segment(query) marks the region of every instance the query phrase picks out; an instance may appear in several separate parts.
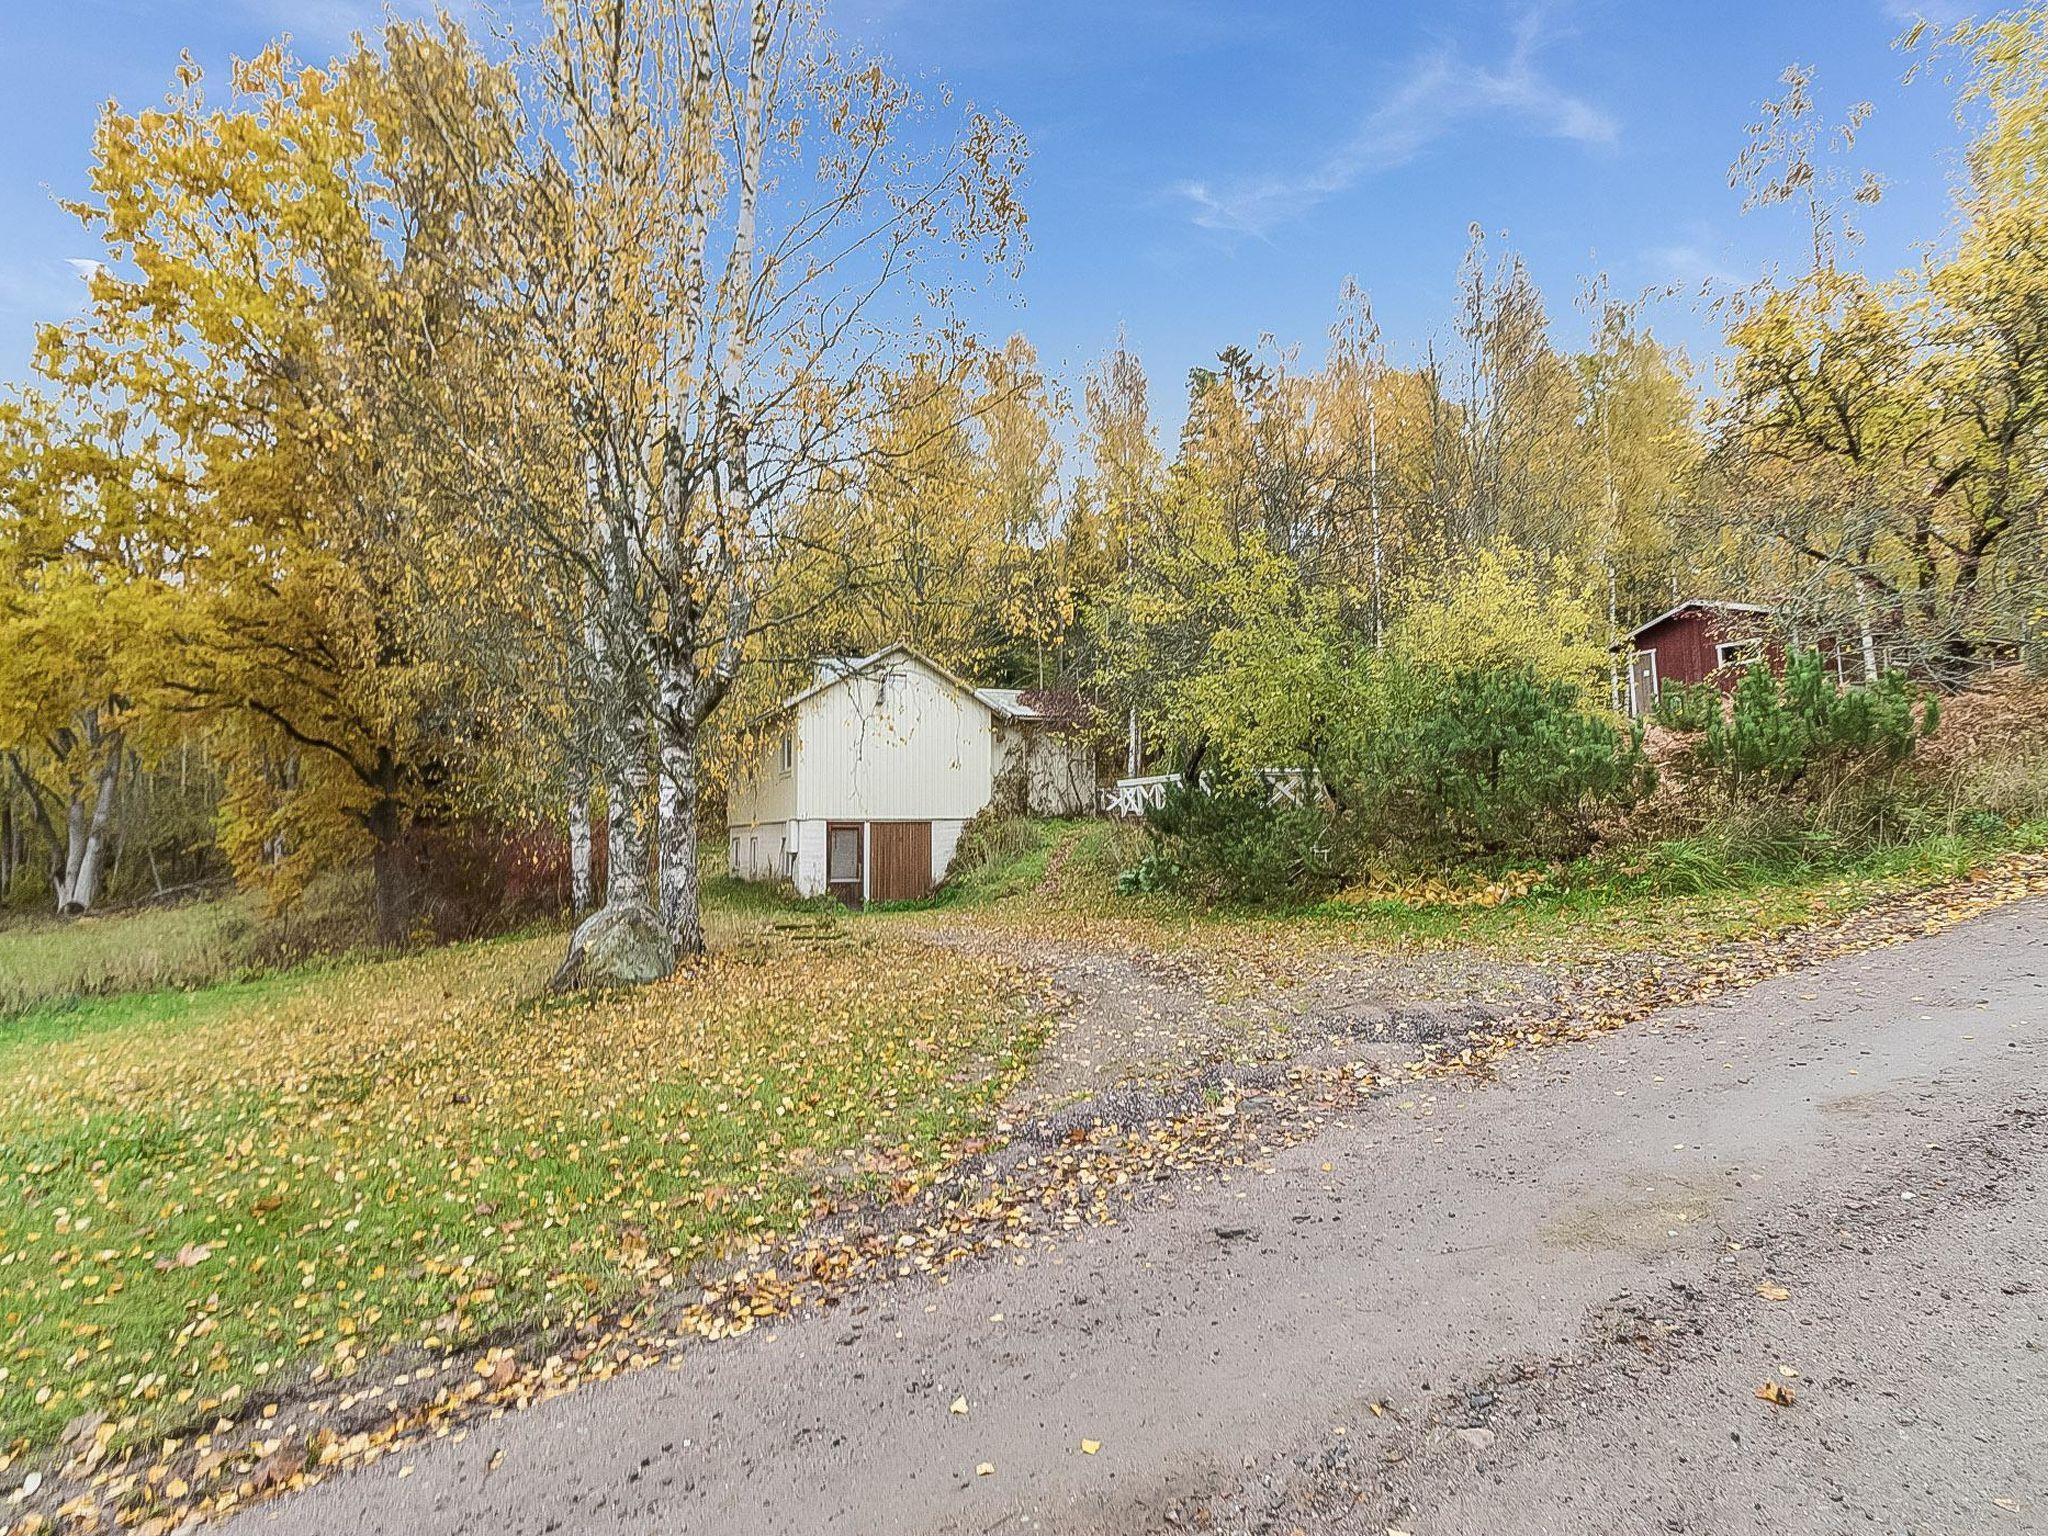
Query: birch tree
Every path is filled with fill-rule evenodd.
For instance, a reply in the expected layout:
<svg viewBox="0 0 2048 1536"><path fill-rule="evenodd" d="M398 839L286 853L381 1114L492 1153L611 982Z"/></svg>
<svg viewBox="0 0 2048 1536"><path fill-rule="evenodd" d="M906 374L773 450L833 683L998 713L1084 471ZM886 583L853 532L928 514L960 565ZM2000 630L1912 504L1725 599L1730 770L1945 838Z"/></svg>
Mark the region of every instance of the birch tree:
<svg viewBox="0 0 2048 1536"><path fill-rule="evenodd" d="M812 7L782 0L553 0L546 37L523 60L535 113L521 222L500 237L507 290L564 397L581 497L572 517L535 532L526 508L516 529L558 567L557 589L583 594L581 621L560 628L601 726L590 745L606 783L611 822L607 907L635 908L648 900L647 871L658 866L658 924L684 956L703 949L696 852L706 731L776 613L764 596L808 565L844 562L847 551L815 517L818 484L855 460L879 376L951 323L956 292L980 270L1006 268L1020 248L1022 140L999 119L927 105L878 63L841 52Z"/></svg>
<svg viewBox="0 0 2048 1536"><path fill-rule="evenodd" d="M1887 280L1854 267L1854 210L1881 190L1869 177L1854 183L1823 153L1809 71L1788 71L1786 97L1769 105L1735 171L1752 207L1788 203L1803 209L1812 230L1812 266L1747 298L1730 316L1730 385L1721 409L1721 459L1751 538L1791 577L1808 630L1860 636L1865 670L1874 675L1890 658L1956 677L1989 657L2037 647L2044 608L2044 512L2048 512L2048 330L2039 275L2048 239L2040 144L2048 112L2048 17L2035 11L1958 31L1949 43L1968 59L1960 110L1973 131L1949 239L1914 268ZM1848 150L1868 108L1854 108L1833 139Z"/></svg>
<svg viewBox="0 0 2048 1536"><path fill-rule="evenodd" d="M117 407L91 399L61 403L27 392L0 405L0 774L47 854L49 889L56 910L70 915L91 909L98 900L115 838L115 811L124 768L136 761L131 734L135 661L147 631L148 585L162 571L162 552L143 527L134 486L122 472L128 417Z"/></svg>

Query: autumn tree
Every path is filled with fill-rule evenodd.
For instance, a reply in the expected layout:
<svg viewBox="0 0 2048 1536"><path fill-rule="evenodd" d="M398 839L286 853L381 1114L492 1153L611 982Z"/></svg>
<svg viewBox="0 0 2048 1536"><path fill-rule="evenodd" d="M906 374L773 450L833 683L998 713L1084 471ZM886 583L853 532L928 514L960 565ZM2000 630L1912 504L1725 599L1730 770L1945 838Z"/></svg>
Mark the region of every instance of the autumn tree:
<svg viewBox="0 0 2048 1536"><path fill-rule="evenodd" d="M767 595L845 561L844 530L819 521L826 493L858 458L884 375L943 329L967 260L1007 263L1022 227L1012 189L1022 145L1005 123L976 113L946 122L878 63L842 52L812 8L785 0L554 0L545 35L519 62L528 119L507 133L446 113L439 126L453 159L489 168L509 140L524 165L512 200L495 172L464 181L472 212L490 233L498 301L519 331L518 348L562 394L578 498L529 503L504 465L480 473L502 533L554 568L546 586L582 606L555 638L578 659L562 671L585 695L571 706L599 727L586 745L607 788L611 832L607 908L693 953L703 947L696 860L707 729L780 612ZM649 872L659 868L657 910L640 919Z"/></svg>
<svg viewBox="0 0 2048 1536"><path fill-rule="evenodd" d="M1083 384L1081 421L1084 467L1070 491L1057 542L1063 585L1074 596L1066 646L1076 659L1076 671L1100 680L1090 636L1099 631L1101 617L1095 611L1105 602L1117 602L1129 593L1141 556L1154 542L1165 465L1157 440L1144 366L1120 336L1114 349L1089 372ZM1125 717L1126 773L1139 774L1144 756L1139 699L1117 697Z"/></svg>
<svg viewBox="0 0 2048 1536"><path fill-rule="evenodd" d="M2038 287L2048 240L2038 143L2048 91L2048 13L2034 11L1958 31L1949 41L1969 66L1960 99L1973 133L1947 248L1892 279L1869 277L1851 264L1854 207L1881 189L1867 178L1842 196L1846 179L1822 153L1809 72L1788 71L1786 98L1771 104L1736 170L1754 205L1797 203L1813 228L1811 267L1740 305L1730 326L1731 385L1724 412L1723 466L1746 512L1746 525L1791 578L1808 631L1860 636L1866 671L1874 675L1888 655L1947 673L2034 642L2042 606L2044 480L2041 467L2048 375ZM1847 149L1866 112L1857 107L1835 138Z"/></svg>
<svg viewBox="0 0 2048 1536"><path fill-rule="evenodd" d="M446 453L418 399L450 387L440 344L475 297L450 252L464 237L457 204L443 192L452 168L419 154L426 140L403 130L383 57L365 42L331 68L302 67L276 46L234 67L227 103L208 103L199 69L187 62L164 106L135 114L109 107L98 128L90 194L76 210L101 237L107 258L84 316L43 336L40 366L67 389L108 393L150 424L154 441L135 469L152 477L154 536L179 551L175 603L166 603L136 686L158 703L234 732L243 743L228 812L243 874L298 867L273 857L280 844L322 849L333 863L360 849L373 865L378 936L395 944L409 925L406 837L414 818L449 789L469 686L421 637L438 606L433 579L458 553L440 538L460 489L440 471ZM393 41L463 52L461 34L393 28ZM476 101L489 103L491 83L478 74Z"/></svg>
<svg viewBox="0 0 2048 1536"><path fill-rule="evenodd" d="M57 911L75 914L96 905L112 847L121 775L132 759L133 677L149 605L148 584L162 573L162 560L140 522L134 488L121 472L128 429L122 412L88 399L63 404L29 392L0 405L0 768L8 782L9 802L46 851L49 889Z"/></svg>
<svg viewBox="0 0 2048 1536"><path fill-rule="evenodd" d="M1058 458L1052 399L1029 344L1019 335L998 350L957 342L876 374L874 408L849 430L853 449L844 465L823 480L788 527L790 536L841 548L844 558L828 564L816 560L768 596L771 639L764 658L780 664L785 685L817 656L867 653L892 640L906 640L944 664L990 681L1040 685L1047 681L1047 649L1058 642L1067 593L1052 550Z"/></svg>

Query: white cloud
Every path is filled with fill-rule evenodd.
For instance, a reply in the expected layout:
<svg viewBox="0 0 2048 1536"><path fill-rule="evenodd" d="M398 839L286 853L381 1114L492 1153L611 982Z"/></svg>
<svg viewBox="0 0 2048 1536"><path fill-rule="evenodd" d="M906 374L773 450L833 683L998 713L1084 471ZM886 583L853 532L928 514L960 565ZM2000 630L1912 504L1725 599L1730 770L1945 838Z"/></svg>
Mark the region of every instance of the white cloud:
<svg viewBox="0 0 2048 1536"><path fill-rule="evenodd" d="M65 263L82 282L89 283L104 268L104 263L94 258L66 258Z"/></svg>
<svg viewBox="0 0 2048 1536"><path fill-rule="evenodd" d="M31 323L60 320L79 311L87 297L83 281L99 269L99 261L82 258L29 257L0 263L0 315Z"/></svg>
<svg viewBox="0 0 2048 1536"><path fill-rule="evenodd" d="M1740 286L1742 280L1700 243L1688 240L1649 248L1644 253L1644 260L1659 282L1676 291L1691 291L1707 294Z"/></svg>
<svg viewBox="0 0 2048 1536"><path fill-rule="evenodd" d="M381 26L385 11L381 0L240 0L241 8L266 29L300 38L340 44L357 32L373 32Z"/></svg>
<svg viewBox="0 0 2048 1536"><path fill-rule="evenodd" d="M1206 228L1256 234L1348 189L1371 174L1409 163L1429 145L1470 121L1507 118L1534 135L1591 144L1613 143L1618 126L1606 112L1548 80L1536 66L1541 33L1538 15L1531 13L1517 25L1509 55L1498 68L1475 65L1446 50L1415 61L1403 82L1376 107L1353 136L1306 170L1235 179L1229 182L1187 181L1173 189L1193 207L1193 221Z"/></svg>
<svg viewBox="0 0 2048 1536"><path fill-rule="evenodd" d="M1894 21L1908 25L1921 21L1945 28L1967 19L1986 8L1955 0L1885 0L1883 11Z"/></svg>

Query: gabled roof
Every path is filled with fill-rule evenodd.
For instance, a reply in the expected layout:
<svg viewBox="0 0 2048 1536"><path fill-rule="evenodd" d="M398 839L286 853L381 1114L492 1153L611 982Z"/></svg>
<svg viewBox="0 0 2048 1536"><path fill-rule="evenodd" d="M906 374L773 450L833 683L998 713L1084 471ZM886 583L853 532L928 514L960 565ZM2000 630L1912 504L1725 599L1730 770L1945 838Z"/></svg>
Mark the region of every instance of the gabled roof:
<svg viewBox="0 0 2048 1536"><path fill-rule="evenodd" d="M1689 599L1660 614L1629 632L1627 638L1633 640L1662 624L1686 612L1697 609L1726 612L1766 615L1773 611L1767 605L1721 600Z"/></svg>
<svg viewBox="0 0 2048 1536"><path fill-rule="evenodd" d="M978 689L906 642L898 641L866 657L830 658L820 666L822 676L808 687L785 699L780 706L780 712L787 712L838 684L870 672L891 659L908 659L916 662L993 713L1020 719L1036 718L1036 713L1017 703L1014 690Z"/></svg>

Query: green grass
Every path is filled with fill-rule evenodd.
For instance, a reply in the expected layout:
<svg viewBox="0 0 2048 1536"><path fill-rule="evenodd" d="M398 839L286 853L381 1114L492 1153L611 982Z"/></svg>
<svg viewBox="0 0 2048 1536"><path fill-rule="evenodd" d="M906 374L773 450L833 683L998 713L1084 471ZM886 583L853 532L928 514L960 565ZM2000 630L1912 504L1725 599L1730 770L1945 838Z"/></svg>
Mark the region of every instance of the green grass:
<svg viewBox="0 0 2048 1536"><path fill-rule="evenodd" d="M972 846L964 846L944 884L929 898L870 906L869 912L977 910L1021 902L1056 910L1095 909L1115 900L1114 883L1117 872L1135 855L1139 832L1133 825L1102 820L1014 818L1000 822Z"/></svg>
<svg viewBox="0 0 2048 1536"><path fill-rule="evenodd" d="M700 888L700 900L707 916L726 914L739 917L772 917L784 915L842 916L847 909L835 898L824 896L801 898L787 885L764 881L746 880L724 873L706 874Z"/></svg>
<svg viewBox="0 0 2048 1536"><path fill-rule="evenodd" d="M195 986L238 922L235 903L7 929L0 938L14 1015L0 1019L0 1459L45 1447L79 1413L106 1412L124 1443L167 1432L308 1375L340 1381L374 1369L382 1352L569 1325L660 1275L810 1219L818 1197L937 1166L988 1123L1041 1041L1020 1019L1016 979L992 961L922 948L919 927L953 922L1163 948L1196 945L1248 964L1331 946L1457 946L1536 956L1697 945L1845 912L1885 892L1951 880L2006 852L2048 850L2048 822L1970 819L1864 854L1813 837L1700 836L1581 862L1493 905L1450 883L1436 899L1365 896L1278 913L1212 912L1170 896L1118 896L1114 874L1135 852L1133 829L1099 822L1027 823L1008 829L918 912L846 917L835 906L716 876L705 887L713 957L686 977L632 994L538 1001L538 988L560 955L559 933L470 944L393 959L344 959Z"/></svg>
<svg viewBox="0 0 2048 1536"><path fill-rule="evenodd" d="M726 912L712 922L719 949L695 973L632 994L535 1001L562 943L558 935L465 945L396 959L348 961L196 990L139 993L34 1009L0 1026L0 1458L45 1446L79 1413L106 1412L124 1443L167 1432L308 1375L346 1380L391 1348L459 1344L497 1330L553 1329L746 1238L800 1227L819 1196L938 1165L954 1140L981 1130L1036 1048L1009 975L992 963L954 955L938 966L904 936L880 932L803 947Z"/></svg>

